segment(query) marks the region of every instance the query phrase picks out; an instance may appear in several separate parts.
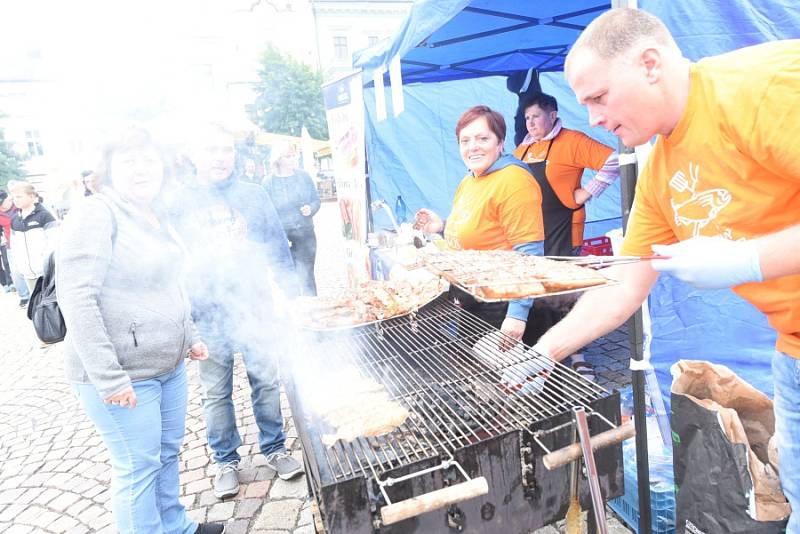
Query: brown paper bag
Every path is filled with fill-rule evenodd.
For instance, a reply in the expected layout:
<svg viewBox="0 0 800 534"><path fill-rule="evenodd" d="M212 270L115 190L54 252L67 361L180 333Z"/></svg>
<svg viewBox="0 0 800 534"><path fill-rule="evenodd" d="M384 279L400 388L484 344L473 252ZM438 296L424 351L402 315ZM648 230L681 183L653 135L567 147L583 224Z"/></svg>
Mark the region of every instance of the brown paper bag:
<svg viewBox="0 0 800 534"><path fill-rule="evenodd" d="M791 509L781 489L777 466L777 452L773 446L770 451L770 444L776 428L772 401L764 394L741 379L726 367L702 361L681 360L672 367L673 382L672 395L682 395L709 411L716 412L718 421L725 435L731 443L745 445L747 449L747 466L753 486L753 495L748 495L748 514L757 521L781 521L789 516ZM686 466L690 469L708 470L710 466Z"/></svg>

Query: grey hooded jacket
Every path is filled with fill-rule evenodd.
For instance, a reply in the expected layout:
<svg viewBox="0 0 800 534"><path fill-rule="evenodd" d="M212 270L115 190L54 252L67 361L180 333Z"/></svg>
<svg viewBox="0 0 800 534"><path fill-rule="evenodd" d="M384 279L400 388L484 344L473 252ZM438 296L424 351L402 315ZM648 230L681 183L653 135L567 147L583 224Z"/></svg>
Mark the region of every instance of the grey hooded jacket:
<svg viewBox="0 0 800 534"><path fill-rule="evenodd" d="M123 200L113 191L88 198L65 218L56 255L56 295L67 327L64 350L67 378L73 382L93 384L103 399L120 392L134 381L147 379L172 371L179 365L192 343L196 341L191 318L189 302L181 283L184 257L181 247L167 226L155 229L145 222L135 206Z"/></svg>

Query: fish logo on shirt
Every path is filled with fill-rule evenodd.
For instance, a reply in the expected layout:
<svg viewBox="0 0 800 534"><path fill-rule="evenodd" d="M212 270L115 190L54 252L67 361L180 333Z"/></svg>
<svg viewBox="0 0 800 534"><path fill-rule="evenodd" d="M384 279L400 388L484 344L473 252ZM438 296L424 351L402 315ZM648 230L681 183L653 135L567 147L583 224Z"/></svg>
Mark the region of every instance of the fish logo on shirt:
<svg viewBox="0 0 800 534"><path fill-rule="evenodd" d="M679 193L686 200L677 200L673 197L670 201L674 214L676 226L691 226L692 236L700 236L702 230L714 222L719 213L730 204L732 197L727 189L719 188L704 190L698 190L698 185L700 169L698 165L693 165L690 161L689 166L689 178L681 170L677 171L669 181L670 186ZM717 234L723 233L720 228Z"/></svg>

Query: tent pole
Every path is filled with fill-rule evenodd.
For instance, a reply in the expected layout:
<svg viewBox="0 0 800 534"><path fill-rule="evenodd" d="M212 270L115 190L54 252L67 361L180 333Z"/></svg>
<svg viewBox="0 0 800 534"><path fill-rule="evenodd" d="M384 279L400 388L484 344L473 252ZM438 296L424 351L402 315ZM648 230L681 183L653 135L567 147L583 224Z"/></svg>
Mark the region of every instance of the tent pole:
<svg viewBox="0 0 800 534"><path fill-rule="evenodd" d="M632 371L632 386L634 406L636 457L639 505L639 534L651 534L651 508L649 476L649 464L646 419L645 371L638 369ZM619 152L620 156L620 171L623 223L623 227L626 228L632 206L637 178L637 169L634 149L624 146L620 140ZM642 311L641 306L627 321L632 360L643 361L643 328Z"/></svg>

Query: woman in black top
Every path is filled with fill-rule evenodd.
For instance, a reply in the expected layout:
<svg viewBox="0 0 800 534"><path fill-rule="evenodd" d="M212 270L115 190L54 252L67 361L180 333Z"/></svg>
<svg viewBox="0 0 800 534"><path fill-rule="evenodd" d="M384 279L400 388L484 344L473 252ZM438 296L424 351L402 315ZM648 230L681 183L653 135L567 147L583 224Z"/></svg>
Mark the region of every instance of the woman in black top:
<svg viewBox="0 0 800 534"><path fill-rule="evenodd" d="M316 238L313 221L313 217L320 208L320 201L313 181L309 175L298 167L298 157L296 145L274 145L271 155L271 175L263 183L278 213L281 223L289 241L292 255L303 295L312 296L316 295L316 284L314 274L314 268L316 252Z"/></svg>

